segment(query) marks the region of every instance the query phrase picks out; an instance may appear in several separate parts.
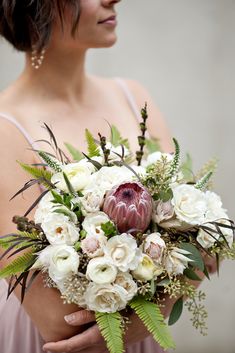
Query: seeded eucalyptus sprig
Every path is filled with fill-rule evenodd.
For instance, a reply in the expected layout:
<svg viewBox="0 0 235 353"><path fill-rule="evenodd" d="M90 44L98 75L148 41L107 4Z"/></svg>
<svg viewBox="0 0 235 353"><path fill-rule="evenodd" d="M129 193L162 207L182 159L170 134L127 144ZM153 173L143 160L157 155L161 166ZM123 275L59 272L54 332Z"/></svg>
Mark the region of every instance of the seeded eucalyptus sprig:
<svg viewBox="0 0 235 353"><path fill-rule="evenodd" d="M144 153L144 147L146 143L146 137L145 135L147 130L146 121L148 117L147 108L147 103L145 103L145 107L141 110L141 116L143 121L140 124L140 128L142 133L139 137L138 135L138 141L140 148L137 152L136 150L136 159L139 167L141 164L141 163Z"/></svg>

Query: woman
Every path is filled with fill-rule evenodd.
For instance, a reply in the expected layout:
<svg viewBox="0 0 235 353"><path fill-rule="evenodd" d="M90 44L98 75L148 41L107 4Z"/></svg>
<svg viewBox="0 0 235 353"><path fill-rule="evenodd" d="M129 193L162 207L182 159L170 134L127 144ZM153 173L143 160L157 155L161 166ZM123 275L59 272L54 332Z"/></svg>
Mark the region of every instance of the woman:
<svg viewBox="0 0 235 353"><path fill-rule="evenodd" d="M163 120L145 89L135 81L107 79L88 75L85 70L86 54L89 48L111 47L116 41L115 29L117 24L115 6L120 0L59 0L55 1L41 0L27 0L13 1L0 0L0 33L17 49L26 52L26 63L24 71L18 79L4 91L0 93L0 130L1 136L0 145L1 151L6 151L5 156L1 155L0 181L1 187L0 210L0 223L1 235L12 231L11 215L22 214L29 204L40 193L37 189L9 203L9 198L28 178L17 166L14 160L20 160L30 164L36 162L36 156L27 149L27 144L42 137L41 123L45 122L52 127L60 145L66 140L84 151L84 129L87 128L95 134L100 130L104 135L110 133L106 119L112 124L118 126L124 136L128 135L133 150L137 147L136 138L138 131L139 110L147 100L149 109L149 128L153 136L159 137L163 150L170 152L172 149L170 136ZM2 353L41 353L43 341L61 342L45 344L44 349L53 352L106 352L105 345L95 324L80 334L83 324L94 322L93 314L83 310L76 313L77 307L73 305L63 305L58 292L52 289L45 288L42 279L38 278L26 296L23 306L19 305L19 290L6 302L7 285L4 281L0 281L0 337ZM160 352L161 350L147 333L138 319L134 315L126 338L127 352ZM166 306L165 315L170 309L170 303ZM1 265L7 265L5 259ZM71 316L67 315L76 312Z"/></svg>

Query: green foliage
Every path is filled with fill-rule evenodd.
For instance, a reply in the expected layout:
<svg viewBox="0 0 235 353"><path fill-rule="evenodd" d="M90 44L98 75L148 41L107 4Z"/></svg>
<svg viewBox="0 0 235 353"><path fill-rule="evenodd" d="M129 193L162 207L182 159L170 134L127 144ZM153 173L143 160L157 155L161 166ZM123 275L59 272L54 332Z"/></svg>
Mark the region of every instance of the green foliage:
<svg viewBox="0 0 235 353"><path fill-rule="evenodd" d="M142 321L148 330L153 336L153 337L160 345L163 349L175 348L175 345L168 331L167 326L164 321L164 319L158 306L155 304L146 300L142 297L137 297L131 301L130 306L136 313Z"/></svg>
<svg viewBox="0 0 235 353"><path fill-rule="evenodd" d="M117 229L114 223L110 221L109 221L105 223L103 223L101 224L101 228L104 232L107 237L115 236L117 233Z"/></svg>
<svg viewBox="0 0 235 353"><path fill-rule="evenodd" d="M34 263L35 257L35 256L32 252L28 252L23 255L19 257L14 260L8 265L4 268L0 270L0 279L2 278L6 278L12 275L14 275L23 272L30 266Z"/></svg>
<svg viewBox="0 0 235 353"><path fill-rule="evenodd" d="M113 125L111 127L111 134L110 141L113 146L116 147L120 145L122 145L126 147L128 149L130 149L130 145L128 139L124 139L121 135L121 134L117 128Z"/></svg>
<svg viewBox="0 0 235 353"><path fill-rule="evenodd" d="M192 322L193 327L194 327L199 330L199 331L204 337L207 333L207 331L206 320L208 316L207 312L203 303L206 297L204 292L200 291L196 292L195 290L195 294L194 297L187 301L185 304L192 316L191 320Z"/></svg>
<svg viewBox="0 0 235 353"><path fill-rule="evenodd" d="M180 297L176 302L173 307L169 317L168 325L170 326L176 323L180 317L182 313L183 309L183 297Z"/></svg>
<svg viewBox="0 0 235 353"><path fill-rule="evenodd" d="M202 177L195 185L195 188L201 190L205 189L207 186L213 174L213 171L210 171Z"/></svg>
<svg viewBox="0 0 235 353"><path fill-rule="evenodd" d="M201 254L197 248L193 244L187 243L181 243L180 246L183 249L189 252L190 252L190 254L186 256L193 260L193 261L192 265L197 268L201 270L202 271L204 271L204 267L205 267L203 259Z"/></svg>
<svg viewBox="0 0 235 353"><path fill-rule="evenodd" d="M79 161L84 158L83 154L77 149L75 147L68 143L64 143L65 146L71 155L74 161Z"/></svg>
<svg viewBox="0 0 235 353"><path fill-rule="evenodd" d="M110 353L123 353L124 351L123 335L122 318L121 314L119 312L113 313L98 313L97 311L96 316L96 320L99 327L100 331L106 342L107 346L108 349Z"/></svg>
<svg viewBox="0 0 235 353"><path fill-rule="evenodd" d="M60 162L51 156L47 153L43 151L39 151L38 153L41 158L45 161L50 168L56 172L61 172L62 170Z"/></svg>
<svg viewBox="0 0 235 353"><path fill-rule="evenodd" d="M174 157L171 163L169 174L172 177L176 175L178 173L180 164L180 147L178 142L174 137L173 140L175 146L175 150Z"/></svg>
<svg viewBox="0 0 235 353"><path fill-rule="evenodd" d="M85 134L87 143L88 155L91 158L96 156L100 156L99 148L93 136L87 128L85 131Z"/></svg>
<svg viewBox="0 0 235 353"><path fill-rule="evenodd" d="M213 158L207 162L198 172L196 175L195 179L198 180L199 180L205 175L209 172L213 172L213 174L214 174L217 168L218 164L218 160L217 158ZM207 188L210 189L212 189L213 185L212 180L210 180L207 184Z"/></svg>
<svg viewBox="0 0 235 353"><path fill-rule="evenodd" d="M45 169L41 168L34 167L20 162L18 160L18 162L23 169L31 175L37 179L42 178L43 178L49 181L49 183L53 174L49 171ZM42 182L42 183L45 187L50 188L49 184L45 181L46 182Z"/></svg>
<svg viewBox="0 0 235 353"><path fill-rule="evenodd" d="M77 195L77 194L69 180L67 175L65 175L67 174L63 172L63 176L67 187L70 194L76 197Z"/></svg>
<svg viewBox="0 0 235 353"><path fill-rule="evenodd" d="M159 151L161 151L161 149L160 142L158 138L153 138L149 139L146 139L145 141L145 145L149 154Z"/></svg>
<svg viewBox="0 0 235 353"><path fill-rule="evenodd" d="M181 164L180 169L183 174L185 182L189 182L194 180L193 172L193 168L192 159L189 153L187 153L186 156L186 160Z"/></svg>
<svg viewBox="0 0 235 353"><path fill-rule="evenodd" d="M201 279L192 268L186 268L184 271L184 275L189 279L197 281L201 281Z"/></svg>

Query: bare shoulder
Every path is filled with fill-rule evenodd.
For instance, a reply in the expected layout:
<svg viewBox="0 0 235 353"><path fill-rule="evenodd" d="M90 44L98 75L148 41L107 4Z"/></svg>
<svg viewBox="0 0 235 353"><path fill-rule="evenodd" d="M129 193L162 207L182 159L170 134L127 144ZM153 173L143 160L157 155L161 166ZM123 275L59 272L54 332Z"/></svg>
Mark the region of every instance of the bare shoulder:
<svg viewBox="0 0 235 353"><path fill-rule="evenodd" d="M155 103L152 97L147 88L137 81L129 79L124 79L127 85L134 97L139 109L143 108L146 102L147 104L149 117L148 122L148 126L152 136L159 138L162 149L167 152L172 152L173 148L172 143L172 139L171 134L167 125L167 123L159 109Z"/></svg>

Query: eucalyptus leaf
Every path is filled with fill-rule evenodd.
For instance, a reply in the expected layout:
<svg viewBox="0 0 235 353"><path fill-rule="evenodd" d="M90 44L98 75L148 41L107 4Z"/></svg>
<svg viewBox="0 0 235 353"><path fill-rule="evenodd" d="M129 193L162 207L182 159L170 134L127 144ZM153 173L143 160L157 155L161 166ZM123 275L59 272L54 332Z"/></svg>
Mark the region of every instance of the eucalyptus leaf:
<svg viewBox="0 0 235 353"><path fill-rule="evenodd" d="M180 246L183 249L189 252L190 252L190 254L186 256L188 257L195 262L191 264L202 271L204 271L204 267L205 267L203 259L201 254L197 248L193 244L187 243L181 243Z"/></svg>
<svg viewBox="0 0 235 353"><path fill-rule="evenodd" d="M194 270L190 268L186 268L184 271L184 275L188 278L192 280L199 281L201 281L201 278L193 271Z"/></svg>
<svg viewBox="0 0 235 353"><path fill-rule="evenodd" d="M169 318L168 325L170 326L176 323L180 317L182 313L183 309L183 297L180 297L176 302L173 307Z"/></svg>

